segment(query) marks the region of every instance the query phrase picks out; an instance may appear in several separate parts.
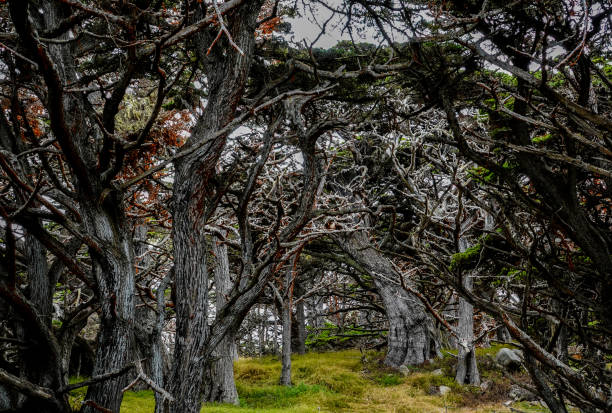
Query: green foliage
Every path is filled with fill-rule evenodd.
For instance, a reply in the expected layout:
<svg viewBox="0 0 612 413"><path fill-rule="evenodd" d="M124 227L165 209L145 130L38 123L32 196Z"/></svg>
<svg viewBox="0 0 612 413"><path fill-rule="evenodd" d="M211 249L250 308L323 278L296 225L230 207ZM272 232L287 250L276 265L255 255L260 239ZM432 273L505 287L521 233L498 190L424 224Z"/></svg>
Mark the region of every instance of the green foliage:
<svg viewBox="0 0 612 413"><path fill-rule="evenodd" d="M245 407L264 408L282 408L291 406L298 398L320 393L327 391L324 387L317 385L308 385L301 383L294 386L259 386L239 384L237 388L241 397L241 406Z"/></svg>
<svg viewBox="0 0 612 413"><path fill-rule="evenodd" d="M548 133L546 134L537 136L532 139L532 142L538 144L543 143L551 139L552 138L552 134Z"/></svg>
<svg viewBox="0 0 612 413"><path fill-rule="evenodd" d="M493 181L496 177L495 173L483 167L479 166L479 167L472 168L468 171L468 175L478 182L485 183L489 183Z"/></svg>
<svg viewBox="0 0 612 413"><path fill-rule="evenodd" d="M382 376L376 381L381 385L386 387L389 386L393 386L398 385L402 383L401 377L397 374L386 374Z"/></svg>
<svg viewBox="0 0 612 413"><path fill-rule="evenodd" d="M483 246L479 243L467 249L463 252L457 253L452 255L451 262L449 268L452 271L456 270L461 267L465 267L468 263L469 264L478 259Z"/></svg>
<svg viewBox="0 0 612 413"><path fill-rule="evenodd" d="M323 328L318 332L311 330L307 336L305 344L309 348L320 348L328 344L337 345L344 343L364 335L371 335L371 331L354 326L344 326L342 329L330 322L326 322Z"/></svg>

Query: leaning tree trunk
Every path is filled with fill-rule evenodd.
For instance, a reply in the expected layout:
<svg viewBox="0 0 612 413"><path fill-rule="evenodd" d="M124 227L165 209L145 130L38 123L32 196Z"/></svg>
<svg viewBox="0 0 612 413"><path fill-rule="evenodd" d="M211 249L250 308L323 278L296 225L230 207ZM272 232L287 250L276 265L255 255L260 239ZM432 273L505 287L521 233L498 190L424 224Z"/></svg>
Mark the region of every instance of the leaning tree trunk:
<svg viewBox="0 0 612 413"><path fill-rule="evenodd" d="M380 279L374 279L376 288L382 299L389 323L388 346L388 351L385 361L386 365L397 368L403 365L419 365L432 358L436 350L435 338L431 332L433 327L424 307L421 306L417 299L397 285Z"/></svg>
<svg viewBox="0 0 612 413"><path fill-rule="evenodd" d="M437 352L437 341L433 332L433 323L424 306L420 300L401 287L400 274L397 273L389 259L372 247L364 230L349 234L337 235L333 237L340 248L354 260L357 266L368 273L374 281L375 286L382 299L389 323L388 348L385 364L392 367L397 368L403 365L419 365L433 357ZM407 279L403 281L412 287L411 281Z"/></svg>
<svg viewBox="0 0 612 413"><path fill-rule="evenodd" d="M235 332L231 329L221 341L217 348L213 353L213 357L214 361L207 367L204 383L204 400L211 402L229 403L237 405L239 401L234 379L233 362L237 355L237 350L235 340ZM232 282L230 276L229 264L227 246L218 237L213 237L212 244L212 249L215 260L214 274L217 312L219 312L227 302L227 298L230 294L232 289Z"/></svg>

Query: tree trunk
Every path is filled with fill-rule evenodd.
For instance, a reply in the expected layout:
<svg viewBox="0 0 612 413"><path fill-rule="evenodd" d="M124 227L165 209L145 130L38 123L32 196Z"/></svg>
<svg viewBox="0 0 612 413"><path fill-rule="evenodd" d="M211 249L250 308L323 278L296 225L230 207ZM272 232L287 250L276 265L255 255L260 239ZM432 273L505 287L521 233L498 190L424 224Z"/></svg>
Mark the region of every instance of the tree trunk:
<svg viewBox="0 0 612 413"><path fill-rule="evenodd" d="M151 353L151 378L159 387L164 388L165 384L164 372L166 371L166 352L162 337L162 333L165 320L166 311L165 306L165 291L171 280L169 273L162 280L158 286L156 294L157 308L157 317L152 336ZM162 395L159 392L155 392L155 413L166 413L169 401Z"/></svg>
<svg viewBox="0 0 612 413"><path fill-rule="evenodd" d="M207 247L203 229L209 216L213 213L216 205L214 184L211 180L218 160L225 145L227 135L212 137L232 120L243 93L253 54L255 40L253 32L262 1L249 1L239 6L229 18L228 29L234 41L244 54L240 53L229 45L226 36L222 36L210 50L206 51L215 39L217 29L206 30L196 35L195 44L206 71L208 86L208 102L202 116L198 119L190 137L182 150L208 142L175 162L175 178L173 192L173 218L174 266L176 305L176 336L171 384L171 392L175 400L171 405L171 413L199 413L202 394L205 346L209 343L207 320L208 292L208 272L206 267ZM196 20L204 15L207 6L201 5L192 18Z"/></svg>
<svg viewBox="0 0 612 413"><path fill-rule="evenodd" d="M370 275L381 298L389 321L388 352L384 363L391 367L398 368L403 365L419 365L433 357L437 352L437 341L433 332L433 323L424 306L420 300L402 288L400 275L395 270L391 262L383 255L372 247L365 231L360 231L349 234L337 235L333 237L340 248L354 260L357 268L365 271ZM406 278L405 283L410 285L411 281Z"/></svg>
<svg viewBox="0 0 612 413"><path fill-rule="evenodd" d="M235 384L233 368L233 362L237 355L237 351L235 341L235 334L233 330L228 332L217 347L213 354L213 361L207 369L204 384L204 396L205 400L211 402L228 403L237 405L239 400ZM218 313L223 308L232 289L232 283L230 275L227 245L222 243L217 237L213 237L212 244L212 249L215 260L214 274L216 295L216 308Z"/></svg>
<svg viewBox="0 0 612 413"><path fill-rule="evenodd" d="M93 272L98 290L102 323L93 374L97 375L124 367L130 360L134 309L133 300L134 292L133 247L124 215L122 195L110 185L109 181L103 182L101 171L98 166L97 140L102 134L96 126L90 103L84 94L65 93L64 87L77 81L76 64L71 42L57 42L43 48L36 38L35 31L54 29L69 13L69 9L56 2L40 2L41 13L28 13L28 2L11 1L10 6L11 17L26 51L38 63L38 67L48 91L45 104L50 120L50 126L72 172L72 182L76 191L76 199L89 245ZM119 410L125 380L125 376L97 383L89 387L86 398L97 405L115 411ZM55 348L53 352L54 363L60 364L60 348ZM83 411L89 413L94 411L91 406L84 406ZM68 41L68 31L59 37ZM61 367L56 368L57 374L61 375ZM51 411L43 408L37 411Z"/></svg>
<svg viewBox="0 0 612 413"><path fill-rule="evenodd" d="M304 300L299 300L295 305L295 323L294 321L295 328L291 330L295 331L295 335L292 347L297 354L305 354L306 350L305 346L306 336L307 338L306 329L306 320ZM297 292L296 296L300 297L303 293L298 283L295 288Z"/></svg>
<svg viewBox="0 0 612 413"><path fill-rule="evenodd" d="M389 322L388 351L384 363L389 366L397 368L403 365L419 365L430 359L436 351L435 344L431 343L434 337L431 333L431 321L424 308L417 299L397 285L381 280L374 280L378 292L382 299Z"/></svg>
<svg viewBox="0 0 612 413"><path fill-rule="evenodd" d="M153 354L157 331L156 324L158 317L157 313L151 305L145 305L147 298L142 296L137 299L139 305L136 305L135 312L135 318L138 322L134 326L134 353L139 359L143 360L141 364L144 372L148 377L152 377L152 362L154 358ZM134 229L133 233L135 256L135 266L142 268L146 268L151 262L151 256L146 254L148 250L146 240L148 228L145 222L134 223ZM150 388L144 381L140 381L132 387L132 391L138 391ZM138 372L134 369L128 373L128 382L132 382L137 376ZM157 311L164 311L163 307Z"/></svg>
<svg viewBox="0 0 612 413"><path fill-rule="evenodd" d="M506 342L510 341L511 338L507 328L503 325L497 329L496 333L496 337L498 341L502 342Z"/></svg>
<svg viewBox="0 0 612 413"><path fill-rule="evenodd" d="M473 306L466 300L462 297L459 297L458 324L457 332L459 337L457 370L455 379L458 383L463 384L480 385L480 380L479 373L477 365L474 341L473 323ZM466 289L471 292L473 287L473 281L470 273L464 275L463 285Z"/></svg>
<svg viewBox="0 0 612 413"><path fill-rule="evenodd" d="M134 257L132 239L123 211L123 201L115 199L109 200L100 207L107 207L106 211L95 205L85 206L82 211L86 228L90 234L94 234L108 246L108 254L101 256L92 251L94 271L100 295L101 307L101 322L98 338L96 356L92 375L99 375L122 368L132 361L134 317L135 274L133 265ZM127 375L90 385L85 399L114 412L119 411L123 395L122 390L127 384ZM95 407L85 405L82 410L85 413L100 413Z"/></svg>
<svg viewBox="0 0 612 413"><path fill-rule="evenodd" d="M480 380L476 358L473 327L474 323L473 305L461 296L459 297L458 320L457 332L458 338L458 362L455 380L461 384L465 384L480 385ZM473 284L472 271L468 272L460 272L459 274L463 276L461 283L466 290L471 293L473 289ZM468 241L464 238L459 238L457 246L461 254L468 249ZM489 214L485 214L485 229L492 230L493 224L492 219Z"/></svg>
<svg viewBox="0 0 612 413"><path fill-rule="evenodd" d="M291 375L291 303L290 296L285 295L282 305L282 364L280 384L286 386L292 386Z"/></svg>
<svg viewBox="0 0 612 413"><path fill-rule="evenodd" d="M199 412L201 402L204 361L201 357L208 334L207 318L208 314L208 272L206 264L207 248L203 231L204 223L196 219L198 213L193 202L197 198L191 194L177 191L182 185L188 183L190 172L182 167L177 167L174 193L175 205L173 232L174 258L174 283L176 322L176 330L173 367L170 383L173 389L172 394L175 400L171 412Z"/></svg>

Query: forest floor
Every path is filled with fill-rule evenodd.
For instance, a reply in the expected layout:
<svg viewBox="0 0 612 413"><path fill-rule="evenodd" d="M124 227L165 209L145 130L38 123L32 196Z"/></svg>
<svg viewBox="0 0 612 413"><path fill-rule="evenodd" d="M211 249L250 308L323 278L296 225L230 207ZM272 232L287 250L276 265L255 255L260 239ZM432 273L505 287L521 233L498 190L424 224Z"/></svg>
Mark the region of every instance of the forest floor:
<svg viewBox="0 0 612 413"><path fill-rule="evenodd" d="M299 413L342 412L375 413L379 412L410 413L480 413L522 411L532 413L549 411L537 403L524 402L507 405L509 391L512 383L495 364L493 358L500 347L495 346L488 349L478 349L477 352L482 381L491 381L488 391L484 391L479 387L458 385L454 381L452 371L454 359L450 353L433 363L414 369L405 377L393 370L384 367L382 363L383 354L374 352L362 353L358 350L354 350L296 355L292 357L292 374L293 386L285 387L278 385L280 374L280 357L242 358L235 363L235 375L241 406L206 404L201 412L212 413ZM154 409L154 399L151 391L126 392L120 413L152 413ZM430 395L432 389L441 385L450 387L451 391L444 395ZM73 393L73 400L77 405L84 395L85 389ZM526 382L526 376L517 372L512 379ZM443 375L437 375L432 372L442 368Z"/></svg>

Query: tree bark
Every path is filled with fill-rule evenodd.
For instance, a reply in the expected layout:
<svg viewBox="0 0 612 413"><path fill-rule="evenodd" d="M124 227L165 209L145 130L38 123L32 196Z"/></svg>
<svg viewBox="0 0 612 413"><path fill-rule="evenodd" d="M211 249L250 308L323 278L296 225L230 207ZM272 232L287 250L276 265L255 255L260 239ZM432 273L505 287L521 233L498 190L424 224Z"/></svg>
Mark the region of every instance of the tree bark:
<svg viewBox="0 0 612 413"><path fill-rule="evenodd" d="M304 300L302 299L295 303L295 315L294 322L295 328L291 329L295 332L294 340L292 344L292 347L297 354L305 354L306 350L305 346L306 336L307 338L306 329L306 322L305 307ZM302 296L303 292L299 284L296 283L295 289L297 298Z"/></svg>
<svg viewBox="0 0 612 413"><path fill-rule="evenodd" d="M211 402L228 403L237 405L239 401L238 395L235 384L233 368L233 362L237 355L237 351L235 341L235 332L232 330L227 333L213 353L213 361L207 368L204 383L204 396L205 400ZM230 294L233 286L231 282L228 256L227 245L222 243L217 237L213 237L212 244L212 249L215 260L214 274L217 312L219 312L227 302L227 298Z"/></svg>
<svg viewBox="0 0 612 413"><path fill-rule="evenodd" d="M91 144L102 135L90 110L91 106L85 95L65 93L65 86L79 80L75 70L77 65L69 42L59 42L42 47L36 34L36 30L52 29L69 14L70 10L63 5L55 2L41 2L42 13L29 13L29 3L11 1L10 6L11 17L24 49L37 64L47 92L45 105L49 115L51 130L70 167L80 215L92 259L92 267L101 306L101 327L93 375L124 367L130 359L134 310L133 299L134 291L133 246L124 214L122 195L110 185L111 178L104 180L102 171L98 169L98 144ZM96 404L115 411L119 410L125 378L121 377L90 385L86 398ZM60 349L54 348L53 355L60 363ZM88 413L93 412L92 407L84 406L83 411ZM59 37L65 41L68 36L67 32ZM107 128L112 134L114 128ZM59 366L57 372L61 375Z"/></svg>
<svg viewBox="0 0 612 413"><path fill-rule="evenodd" d="M473 305L466 300L463 296L459 296L458 321L457 331L458 339L458 362L455 380L461 384L480 385L480 380L476 358L473 325L474 319ZM463 271L459 267L459 275L462 276L461 284L470 294L473 290L473 283L472 272ZM464 253L468 248L468 243L466 239L459 236L460 231L457 231L456 245L460 253ZM489 214L485 214L485 229L489 231L493 229L493 223L492 218ZM457 222L457 228L461 229L462 225ZM459 210L462 211L462 203ZM462 197L461 192L458 196Z"/></svg>
<svg viewBox="0 0 612 413"><path fill-rule="evenodd" d="M281 352L281 371L280 384L286 386L292 386L291 374L292 332L292 310L293 290L292 286L293 272L293 265L288 265L283 282L283 291L279 293L278 289L272 286L280 308L282 333L281 340L282 345Z"/></svg>
<svg viewBox="0 0 612 413"><path fill-rule="evenodd" d="M480 385L480 379L476 359L474 340L473 323L473 306L464 297L459 297L458 323L457 332L459 337L458 344L458 353L457 370L455 379L458 383L463 384ZM473 287L473 282L470 272L464 276L463 285L468 291L472 291Z"/></svg>
<svg viewBox="0 0 612 413"><path fill-rule="evenodd" d="M208 305L208 273L206 258L209 250L205 238L204 227L216 204L214 184L211 180L218 160L225 145L227 134L211 139L214 134L228 124L234 116L237 105L243 93L252 58L255 39L253 34L262 1L252 1L241 4L233 13L229 21L228 28L235 42L244 54L238 52L230 46L225 35L220 38L207 55L206 50L212 45L217 33L216 29L197 34L195 44L206 71L209 90L207 105L201 117L197 121L192 133L183 150L207 142L199 148L175 162L175 178L173 192L173 211L174 281L176 300L176 334L173 366L171 378L172 394L175 400L171 405L171 413L199 413L203 391L203 377L206 345L210 344L207 321ZM206 6L201 5L193 18L197 19L204 14Z"/></svg>
<svg viewBox="0 0 612 413"><path fill-rule="evenodd" d="M438 344L433 333L433 323L424 306L419 299L408 292L401 287L401 277L393 267L392 263L383 255L372 247L364 230L353 233L333 236L338 246L354 260L359 268L367 272L372 278L383 303L389 321L388 352L384 363L391 367L398 368L403 365L418 365L435 356ZM411 280L404 280L407 284L411 284Z"/></svg>
<svg viewBox="0 0 612 413"><path fill-rule="evenodd" d="M92 375L96 376L125 367L132 359L134 316L135 275L133 265L134 257L132 239L123 211L123 200L114 199L103 203L105 210L95 205L84 206L82 213L87 231L96 235L107 246L109 254L101 256L92 251L94 273L100 294L101 307L100 328L98 335L96 357ZM127 376L123 375L119 377L93 384L88 389L86 400L91 400L97 404L113 411L119 411L123 395L122 389L127 385ZM93 406L83 406L83 413L98 413Z"/></svg>
<svg viewBox="0 0 612 413"><path fill-rule="evenodd" d="M280 384L286 386L292 386L291 375L291 306L289 298L284 298L282 305L282 362Z"/></svg>

